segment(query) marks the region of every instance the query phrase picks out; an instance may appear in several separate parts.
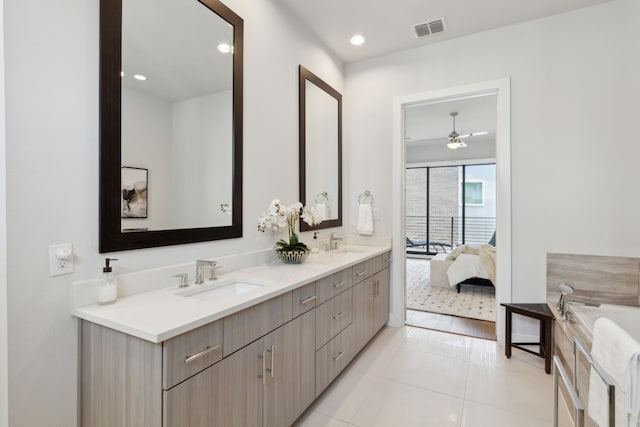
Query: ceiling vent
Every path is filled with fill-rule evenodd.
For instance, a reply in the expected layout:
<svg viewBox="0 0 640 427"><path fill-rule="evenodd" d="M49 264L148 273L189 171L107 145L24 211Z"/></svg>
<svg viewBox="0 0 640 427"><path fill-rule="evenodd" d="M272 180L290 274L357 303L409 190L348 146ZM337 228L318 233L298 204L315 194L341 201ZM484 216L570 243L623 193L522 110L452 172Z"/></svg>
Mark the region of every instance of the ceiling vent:
<svg viewBox="0 0 640 427"><path fill-rule="evenodd" d="M419 38L443 32L447 30L445 19L446 18L442 17L428 22L415 25L413 28L417 37Z"/></svg>

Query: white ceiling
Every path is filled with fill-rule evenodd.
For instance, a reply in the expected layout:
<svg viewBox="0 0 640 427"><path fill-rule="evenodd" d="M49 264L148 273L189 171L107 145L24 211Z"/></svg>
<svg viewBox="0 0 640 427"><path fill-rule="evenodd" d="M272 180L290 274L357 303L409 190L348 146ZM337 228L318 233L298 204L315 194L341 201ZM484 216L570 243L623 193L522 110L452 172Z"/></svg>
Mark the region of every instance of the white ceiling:
<svg viewBox="0 0 640 427"><path fill-rule="evenodd" d="M580 8L606 2L611 0L412 0L277 0L286 5L296 15L342 60L347 63L400 50L416 47L449 39L561 13ZM445 18L448 29L446 32L417 39L412 26L442 17ZM367 41L364 45L357 47L351 45L348 40L356 33L360 33L366 37Z"/></svg>
<svg viewBox="0 0 640 427"><path fill-rule="evenodd" d="M136 91L148 94L172 103L230 89L232 85L232 55L219 52L217 46L221 43L233 44L233 27L198 1L152 0L123 1L122 65L124 74L122 81L124 86ZM144 82L133 79L133 74L143 74L148 78Z"/></svg>
<svg viewBox="0 0 640 427"><path fill-rule="evenodd" d="M495 140L497 116L497 98L494 94L440 102L409 106L405 108L405 141L408 148L414 148L426 145L445 145L448 141L448 135L452 130L453 124L450 112L457 112L456 123L456 131L461 135L483 131L489 132L487 135L469 137L464 139L464 142L470 145L480 141L491 141Z"/></svg>

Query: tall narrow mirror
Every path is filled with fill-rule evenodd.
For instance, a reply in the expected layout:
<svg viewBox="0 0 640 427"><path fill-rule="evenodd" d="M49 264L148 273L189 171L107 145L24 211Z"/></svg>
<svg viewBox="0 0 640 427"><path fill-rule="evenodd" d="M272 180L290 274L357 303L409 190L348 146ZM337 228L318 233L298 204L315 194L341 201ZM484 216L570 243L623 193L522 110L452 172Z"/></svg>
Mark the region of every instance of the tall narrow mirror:
<svg viewBox="0 0 640 427"><path fill-rule="evenodd" d="M101 109L100 172L100 252L105 252L240 237L242 233L242 55L243 20L218 0L101 0L100 104Z"/></svg>
<svg viewBox="0 0 640 427"><path fill-rule="evenodd" d="M314 228L326 228L342 226L342 95L324 81L301 65L299 69L299 134L300 201L307 206L314 206L323 222ZM312 229L302 221L300 230L305 231Z"/></svg>

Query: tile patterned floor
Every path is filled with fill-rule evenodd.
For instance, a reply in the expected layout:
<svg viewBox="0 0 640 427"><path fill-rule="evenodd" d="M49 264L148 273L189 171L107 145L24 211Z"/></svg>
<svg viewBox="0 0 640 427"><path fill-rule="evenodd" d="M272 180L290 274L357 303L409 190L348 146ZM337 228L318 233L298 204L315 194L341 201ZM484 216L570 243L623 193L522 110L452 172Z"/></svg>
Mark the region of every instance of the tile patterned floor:
<svg viewBox="0 0 640 427"><path fill-rule="evenodd" d="M434 287L430 286L430 265L431 261L422 259L410 259L406 259L406 281L407 285L406 306L409 309L438 313L495 322L496 318L495 309L495 289L491 287L471 285L462 285L460 294L455 288Z"/></svg>
<svg viewBox="0 0 640 427"><path fill-rule="evenodd" d="M552 376L544 373L543 359L515 350L511 359L504 358L504 349L492 341L405 326L401 328L384 328L297 422L297 427L387 427L391 426L452 427L545 427L553 425L553 393ZM560 417L560 426L569 426L570 422L565 408Z"/></svg>

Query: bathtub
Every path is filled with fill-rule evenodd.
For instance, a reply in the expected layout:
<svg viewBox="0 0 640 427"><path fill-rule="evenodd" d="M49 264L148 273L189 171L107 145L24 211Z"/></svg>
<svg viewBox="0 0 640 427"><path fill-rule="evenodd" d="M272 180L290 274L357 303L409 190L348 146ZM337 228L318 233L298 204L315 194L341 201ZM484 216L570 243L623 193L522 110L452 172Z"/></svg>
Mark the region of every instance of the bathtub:
<svg viewBox="0 0 640 427"><path fill-rule="evenodd" d="M591 336L593 336L593 329L594 323L597 318L604 317L613 321L626 331L636 340L640 342L640 307L635 307L618 305L604 304L597 306L587 306L577 303L569 305L569 311L574 314L576 321L580 321L586 328Z"/></svg>

